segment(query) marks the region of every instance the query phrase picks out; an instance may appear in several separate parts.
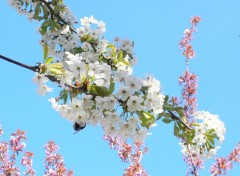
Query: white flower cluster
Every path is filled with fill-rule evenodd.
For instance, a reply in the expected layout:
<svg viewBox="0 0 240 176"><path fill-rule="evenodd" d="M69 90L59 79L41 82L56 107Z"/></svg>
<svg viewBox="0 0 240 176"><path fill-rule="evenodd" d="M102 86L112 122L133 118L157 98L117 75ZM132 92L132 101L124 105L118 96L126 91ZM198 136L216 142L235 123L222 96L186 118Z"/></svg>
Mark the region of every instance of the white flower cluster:
<svg viewBox="0 0 240 176"><path fill-rule="evenodd" d="M224 123L219 119L218 115L213 115L206 111L198 111L194 113L194 115L196 122L198 122L195 128L194 129L194 136L192 140L192 144L185 145L184 143L179 143L182 147L182 153L187 157L196 156L196 158L199 158L204 159L213 157L217 152L217 150L221 147L219 146L214 146L215 141L216 143L216 138L221 144L224 140L224 136L226 132L226 130L224 126Z"/></svg>
<svg viewBox="0 0 240 176"><path fill-rule="evenodd" d="M52 88L50 88L44 83L48 82L49 79L43 74L35 73L35 75L32 80L32 81L38 85L37 92L38 94L42 96L46 95L47 92L52 92Z"/></svg>
<svg viewBox="0 0 240 176"><path fill-rule="evenodd" d="M30 21L32 20L35 12L33 9L35 9L37 5L42 3L44 2L29 0L8 0L9 5L13 7L20 15L26 15ZM64 11L63 11L60 13L59 14L67 23L73 25L76 21L76 19L75 18L67 7L64 7ZM54 10L56 8L52 5L49 6ZM48 3L50 1L48 0L44 0ZM30 5L31 5L30 9L29 6ZM27 3L28 5L26 5Z"/></svg>
<svg viewBox="0 0 240 176"><path fill-rule="evenodd" d="M113 137L119 137L123 140L130 138L135 142L142 142L148 134L147 126L143 125L143 120L139 116L139 112L146 112L150 114L154 117L163 111L164 96L160 91L160 82L151 76L144 79L137 78L132 75L132 67L136 62L133 51L134 43L129 40L122 40L116 37L114 40L115 44L111 43L104 39L103 35L106 30L104 21L97 21L93 16L81 18L81 27L76 29L77 33L75 34L71 31L71 27L67 25L63 26L62 30L54 31L49 30L43 35L40 44L48 46L49 54L54 56L58 59L52 63L61 63L64 71L58 72L54 75L57 79L59 84L67 94L71 95L71 101L63 103L57 99L53 98L49 100L52 104L52 107L64 117L74 123L95 125L99 124L103 127L105 135ZM42 95L51 90L45 84L48 80L44 74L38 74L34 77L33 81L38 83L38 93ZM114 84L114 88L111 92L106 94L106 90L110 89L111 84ZM72 88L77 91L75 95L71 94ZM52 65L44 67L47 71ZM46 75L53 73L47 72ZM54 67L55 70L60 68Z"/></svg>
<svg viewBox="0 0 240 176"><path fill-rule="evenodd" d="M25 2L29 2L32 0L24 0L20 1L16 0L8 0L9 5L13 7L13 8L17 10L17 11L20 15L24 14L28 17L30 18L28 19L32 19L32 18L34 14L34 13L33 11L29 12L29 11L23 8L22 7L22 3L23 1L25 4ZM37 3L32 2L33 7L35 7Z"/></svg>

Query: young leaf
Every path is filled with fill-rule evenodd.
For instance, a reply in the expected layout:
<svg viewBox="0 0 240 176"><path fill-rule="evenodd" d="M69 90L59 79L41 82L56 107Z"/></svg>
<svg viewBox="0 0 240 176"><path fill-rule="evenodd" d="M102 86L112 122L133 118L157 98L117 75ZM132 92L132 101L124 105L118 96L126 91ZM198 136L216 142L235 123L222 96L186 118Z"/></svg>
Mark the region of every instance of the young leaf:
<svg viewBox="0 0 240 176"><path fill-rule="evenodd" d="M124 58L123 57L123 53L122 50L119 50L117 58L120 59Z"/></svg>
<svg viewBox="0 0 240 176"><path fill-rule="evenodd" d="M38 2L35 8L35 12L33 16L33 19L40 19L39 15L41 12L40 4Z"/></svg>
<svg viewBox="0 0 240 176"><path fill-rule="evenodd" d="M62 90L59 95L59 99L63 100L65 105L67 103L68 95L68 91L66 90Z"/></svg>
<svg viewBox="0 0 240 176"><path fill-rule="evenodd" d="M90 92L102 97L104 97L109 96L109 92L108 88L102 86L98 86L95 85L91 86Z"/></svg>
<svg viewBox="0 0 240 176"><path fill-rule="evenodd" d="M178 113L180 117L184 116L184 111L182 107L175 107L174 110Z"/></svg>
<svg viewBox="0 0 240 176"><path fill-rule="evenodd" d="M47 18L49 14L48 8L43 4L42 3L43 15L44 19L48 19Z"/></svg>
<svg viewBox="0 0 240 176"><path fill-rule="evenodd" d="M46 62L47 57L48 57L49 52L49 48L47 44L44 44L43 48L44 54L44 61Z"/></svg>
<svg viewBox="0 0 240 176"><path fill-rule="evenodd" d="M181 136L180 135L180 130L178 125L177 124L176 122L174 125L174 135L177 137Z"/></svg>
<svg viewBox="0 0 240 176"><path fill-rule="evenodd" d="M61 75L65 72L64 71L62 63L58 62L57 63L49 64L48 67L48 71L55 75Z"/></svg>
<svg viewBox="0 0 240 176"><path fill-rule="evenodd" d="M156 120L158 120L162 118L162 117L171 118L171 115L169 113L163 112L159 114Z"/></svg>
<svg viewBox="0 0 240 176"><path fill-rule="evenodd" d="M51 63L53 59L53 57L48 57L45 61L46 66L47 65Z"/></svg>
<svg viewBox="0 0 240 176"><path fill-rule="evenodd" d="M115 84L113 78L111 77L109 89L109 95L113 93L115 86Z"/></svg>
<svg viewBox="0 0 240 176"><path fill-rule="evenodd" d="M116 49L115 45L111 44L106 47L109 48L112 50L111 54L115 59L116 55Z"/></svg>
<svg viewBox="0 0 240 176"><path fill-rule="evenodd" d="M150 126L155 123L155 117L150 113L143 111L138 111L137 113L139 116L141 121L142 121L141 125L144 127L148 128L148 130Z"/></svg>
<svg viewBox="0 0 240 176"><path fill-rule="evenodd" d="M167 123L171 123L173 120L170 118L166 118L166 117L162 119L163 122L169 124Z"/></svg>
<svg viewBox="0 0 240 176"><path fill-rule="evenodd" d="M165 102L168 102L169 98L169 96L167 94L164 99Z"/></svg>

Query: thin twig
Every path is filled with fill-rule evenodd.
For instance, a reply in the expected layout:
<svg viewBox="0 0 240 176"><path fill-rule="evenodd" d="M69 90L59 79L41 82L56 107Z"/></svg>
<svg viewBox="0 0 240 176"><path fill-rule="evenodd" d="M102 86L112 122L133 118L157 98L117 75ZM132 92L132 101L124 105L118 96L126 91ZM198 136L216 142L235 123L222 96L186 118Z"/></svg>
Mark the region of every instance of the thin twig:
<svg viewBox="0 0 240 176"><path fill-rule="evenodd" d="M168 111L170 114L172 118L173 119L179 121L182 125L191 130L191 128L186 124L178 117L171 111L168 110Z"/></svg>
<svg viewBox="0 0 240 176"><path fill-rule="evenodd" d="M219 170L217 170L210 176L218 176L215 174L217 174ZM231 161L227 162L226 166L227 165L230 165L234 160L233 158ZM221 167L220 170L221 172Z"/></svg>
<svg viewBox="0 0 240 176"><path fill-rule="evenodd" d="M37 66L30 66L17 61L11 59L2 55L0 55L0 59L1 59L14 64L24 68L28 69L32 71L37 72L39 71L39 65Z"/></svg>
<svg viewBox="0 0 240 176"><path fill-rule="evenodd" d="M67 25L69 25L70 29L72 32L77 33L77 32L74 28L70 26L69 23L64 20L59 14L54 12L54 11L50 5L49 2L45 1L46 0L41 0L41 1L48 9L52 16L53 15L54 16L64 24Z"/></svg>

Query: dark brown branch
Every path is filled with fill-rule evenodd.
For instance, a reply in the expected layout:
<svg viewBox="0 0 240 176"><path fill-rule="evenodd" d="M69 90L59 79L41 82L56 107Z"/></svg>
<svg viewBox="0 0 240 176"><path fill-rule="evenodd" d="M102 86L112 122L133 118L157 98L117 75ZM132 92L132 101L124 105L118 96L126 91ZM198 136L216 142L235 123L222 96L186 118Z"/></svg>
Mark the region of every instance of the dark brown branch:
<svg viewBox="0 0 240 176"><path fill-rule="evenodd" d="M2 55L0 55L0 59L1 59L14 64L24 68L28 69L32 71L37 72L39 71L39 65L37 66L30 66L17 61L13 60Z"/></svg>
<svg viewBox="0 0 240 176"><path fill-rule="evenodd" d="M191 128L186 124L178 117L171 111L168 110L168 111L170 114L173 120L177 120L178 121L185 127L191 130Z"/></svg>
<svg viewBox="0 0 240 176"><path fill-rule="evenodd" d="M64 24L67 25L69 25L69 26L71 31L75 33L77 33L77 31L66 22L59 14L54 12L54 11L50 5L50 3L44 0L41 0L41 1L48 9L51 15L54 16Z"/></svg>

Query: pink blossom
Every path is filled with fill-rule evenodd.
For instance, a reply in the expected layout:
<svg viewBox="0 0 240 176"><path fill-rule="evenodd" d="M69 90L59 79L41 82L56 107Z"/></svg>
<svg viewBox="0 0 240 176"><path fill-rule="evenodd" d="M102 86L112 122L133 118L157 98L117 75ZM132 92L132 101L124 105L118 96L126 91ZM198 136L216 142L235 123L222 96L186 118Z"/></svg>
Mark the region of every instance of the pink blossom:
<svg viewBox="0 0 240 176"><path fill-rule="evenodd" d="M25 134L26 133L18 129L16 132L11 135L9 144L5 142L2 142L0 145L0 151L1 155L0 156L0 160L2 164L0 168L0 173L7 175L19 176L20 175L20 171L19 167L15 166L16 164L16 159L19 153L23 151L26 145L22 140L26 140ZM10 154L11 151L11 156Z"/></svg>
<svg viewBox="0 0 240 176"><path fill-rule="evenodd" d="M181 101L177 101L177 99L175 99L174 103L178 103L184 107L184 112L188 122L190 123L194 122L192 116L193 112L197 109L197 99L196 97L198 85L198 77L194 73L190 73L188 69L189 59L195 58L196 54L191 44L190 43L193 38L193 33L197 31L196 27L201 20L200 16L195 16L190 19L191 24L191 28L184 31L184 35L182 39L179 43L179 45L180 49L184 50L183 54L186 58L186 70L183 75L179 77L179 83L182 87L182 94ZM198 170L202 169L204 168L204 164L203 160L190 151L188 152L192 155L188 157L184 157L183 159L186 163L188 167L187 175L190 174L194 175L198 175Z"/></svg>
<svg viewBox="0 0 240 176"><path fill-rule="evenodd" d="M136 143L132 145L134 146L129 145L126 141L124 142L122 141L118 138L113 138L108 136L104 136L104 139L108 141L111 148L113 148L118 151L119 156L123 162L129 162L129 167L125 169L124 176L147 176L147 174L140 162L142 157L142 154L146 153L149 150L141 143Z"/></svg>
<svg viewBox="0 0 240 176"><path fill-rule="evenodd" d="M190 43L193 38L193 32L196 32L197 31L196 27L199 23L201 20L202 19L198 16L193 16L195 17L192 17L190 21L191 23L191 27L190 29L186 29L184 32L184 36L183 37L179 43L179 47L184 50L183 54L186 58L187 60L190 59L194 58L195 57L195 53L191 44Z"/></svg>
<svg viewBox="0 0 240 176"><path fill-rule="evenodd" d="M59 149L59 148L55 143L54 141L50 141L44 146L45 150L46 157L45 160L45 175L50 176L61 176L65 175L67 176L71 176L75 173L74 172L65 168L65 164L63 163L64 161L62 156L57 153Z"/></svg>
<svg viewBox="0 0 240 176"><path fill-rule="evenodd" d="M240 161L240 142L236 147L229 155L227 158L218 158L216 159L216 163L215 163L211 166L210 171L211 172L213 176L216 176L220 174L226 174L227 172L227 170L229 170L233 168L233 162L235 162L239 163Z"/></svg>
<svg viewBox="0 0 240 176"><path fill-rule="evenodd" d="M18 156L22 153L23 153L23 155L21 159L21 164L26 167L26 171L22 173L25 175L31 176L35 176L35 172L32 166L32 159L34 155L32 152L25 151L26 144L22 141L26 139L25 132L20 130L15 131L17 132L11 135L9 143L5 142L1 142L0 145L0 175L3 175L20 176L20 169L16 164L16 160ZM45 162L45 174L49 176L71 176L74 174L72 170L67 170L64 165L62 156L61 156L57 153L59 149L59 148L52 140L45 145L45 152L47 156L46 155Z"/></svg>
<svg viewBox="0 0 240 176"><path fill-rule="evenodd" d="M194 175L198 176L199 172L198 174L198 170L203 169L204 167L204 161L196 156L192 155L193 156L185 157L183 159L186 163L188 167L188 169L186 173L186 175Z"/></svg>
<svg viewBox="0 0 240 176"><path fill-rule="evenodd" d="M185 114L188 120L191 120L191 115L197 108L197 98L195 97L197 92L198 84L198 79L197 75L194 74L189 72L190 71L185 71L184 75L179 77L179 83L182 87L182 101L180 102L184 107Z"/></svg>
<svg viewBox="0 0 240 176"><path fill-rule="evenodd" d="M24 154L23 158L22 156L22 160L21 164L24 166L26 166L27 170L23 173L26 175L34 176L35 175L35 171L32 166L32 159L34 155L32 152L27 152L27 150Z"/></svg>
<svg viewBox="0 0 240 176"><path fill-rule="evenodd" d="M0 126L0 136L3 135L3 131L1 125Z"/></svg>

